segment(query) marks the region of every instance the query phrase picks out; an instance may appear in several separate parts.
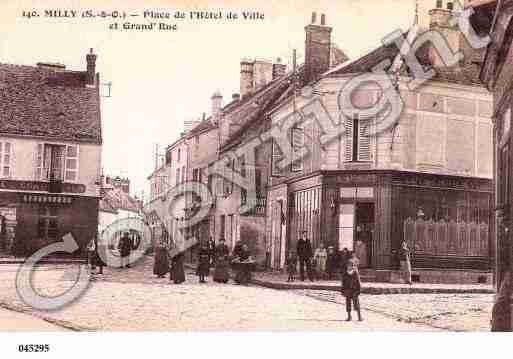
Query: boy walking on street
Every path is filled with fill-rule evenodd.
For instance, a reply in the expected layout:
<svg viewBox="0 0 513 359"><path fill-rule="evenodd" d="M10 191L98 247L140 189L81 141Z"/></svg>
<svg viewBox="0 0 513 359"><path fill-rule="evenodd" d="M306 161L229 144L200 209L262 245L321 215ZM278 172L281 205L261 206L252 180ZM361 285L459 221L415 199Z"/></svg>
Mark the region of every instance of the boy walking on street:
<svg viewBox="0 0 513 359"><path fill-rule="evenodd" d="M346 299L346 310L348 315L346 321L351 321L352 319L351 315L352 309L352 304L357 313L359 322L363 320L360 309L359 296L361 288L361 284L359 275L358 270L353 261L348 261L347 268L342 275L342 286L341 290Z"/></svg>

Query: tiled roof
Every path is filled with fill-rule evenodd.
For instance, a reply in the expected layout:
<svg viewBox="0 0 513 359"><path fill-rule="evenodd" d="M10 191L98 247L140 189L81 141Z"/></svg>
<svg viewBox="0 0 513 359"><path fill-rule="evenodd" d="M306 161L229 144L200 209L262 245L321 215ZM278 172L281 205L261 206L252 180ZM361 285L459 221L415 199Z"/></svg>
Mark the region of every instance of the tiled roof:
<svg viewBox="0 0 513 359"><path fill-rule="evenodd" d="M89 88L85 87L86 72L56 71L51 69L37 67L0 64L0 134L27 136L34 136L58 140L88 142L102 144L101 131L99 88Z"/></svg>
<svg viewBox="0 0 513 359"><path fill-rule="evenodd" d="M210 118L207 118L199 123L199 124L192 129L191 129L187 135L194 135L198 133L216 128L216 127L212 122Z"/></svg>
<svg viewBox="0 0 513 359"><path fill-rule="evenodd" d="M106 193L100 202L100 209L104 208L107 211L112 211L125 210L129 211L138 212L140 208L138 202L129 195L119 188L115 188L106 192Z"/></svg>
<svg viewBox="0 0 513 359"><path fill-rule="evenodd" d="M480 60L483 56L476 52L472 58L468 59L464 62L456 66L448 67L439 67L433 68L435 72L435 76L429 80L442 82L455 83L465 85L480 85L479 77L480 69ZM384 46L384 44L366 55L361 57L347 65L331 71L326 76L332 76L370 72L377 65L386 60L390 60L390 65L399 53L399 49L394 45ZM418 50L417 55L419 62L428 68L432 68L428 55L428 46L423 46ZM407 75L407 69L404 65L401 72Z"/></svg>
<svg viewBox="0 0 513 359"><path fill-rule="evenodd" d="M231 134L227 141L222 146L221 151L224 151L242 142L246 133L252 129L258 128L262 122L266 121L265 112L269 110L275 104L291 85L291 79L292 75L288 75L275 80L265 86L256 93L248 97L241 106L233 107L229 108L228 111L224 112L224 116L231 116L232 123L238 124L239 128ZM230 114L232 111L237 113Z"/></svg>

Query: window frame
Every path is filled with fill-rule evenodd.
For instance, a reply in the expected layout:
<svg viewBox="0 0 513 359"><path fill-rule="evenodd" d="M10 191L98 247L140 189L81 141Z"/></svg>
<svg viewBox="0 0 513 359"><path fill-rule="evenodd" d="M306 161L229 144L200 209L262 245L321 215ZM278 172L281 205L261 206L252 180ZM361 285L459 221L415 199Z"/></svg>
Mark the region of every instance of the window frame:
<svg viewBox="0 0 513 359"><path fill-rule="evenodd" d="M13 176L13 164L14 146L13 142L2 140L4 141L0 141L0 178L12 178ZM6 166L5 156L9 156L9 158L8 165ZM6 145L9 145L9 153L5 152ZM8 173L4 175L5 171L4 173L5 168L8 168Z"/></svg>

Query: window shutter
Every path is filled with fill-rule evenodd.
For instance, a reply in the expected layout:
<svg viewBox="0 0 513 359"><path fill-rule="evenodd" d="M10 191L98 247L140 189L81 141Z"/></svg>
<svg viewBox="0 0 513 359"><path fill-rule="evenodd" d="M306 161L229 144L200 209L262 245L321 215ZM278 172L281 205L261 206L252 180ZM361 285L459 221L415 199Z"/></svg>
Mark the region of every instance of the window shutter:
<svg viewBox="0 0 513 359"><path fill-rule="evenodd" d="M13 177L13 171L14 155L13 144L9 142L0 143L0 177Z"/></svg>
<svg viewBox="0 0 513 359"><path fill-rule="evenodd" d="M292 142L293 156L292 171L303 171L303 159L301 156L301 151L304 146L304 130L298 127L294 127L292 130Z"/></svg>
<svg viewBox="0 0 513 359"><path fill-rule="evenodd" d="M370 138L369 133L370 119L363 119L365 120L360 119L359 123L358 146L358 161L371 161L370 154Z"/></svg>
<svg viewBox="0 0 513 359"><path fill-rule="evenodd" d="M36 145L38 146L37 147L35 155L35 168L36 170L35 175L35 179L40 181L43 177L43 169L44 149L44 145L40 143Z"/></svg>
<svg viewBox="0 0 513 359"><path fill-rule="evenodd" d="M281 174L281 170L279 166L278 165L282 157L282 155L279 147L275 140L273 138L272 143L272 164L271 162L272 174L274 176L278 176Z"/></svg>
<svg viewBox="0 0 513 359"><path fill-rule="evenodd" d="M79 145L67 145L66 148L65 159L66 157L65 168L65 181L69 181L74 182L78 180L79 158Z"/></svg>
<svg viewBox="0 0 513 359"><path fill-rule="evenodd" d="M345 161L347 162L351 162L353 157L353 119L351 118L345 118L345 122L344 120L345 126Z"/></svg>

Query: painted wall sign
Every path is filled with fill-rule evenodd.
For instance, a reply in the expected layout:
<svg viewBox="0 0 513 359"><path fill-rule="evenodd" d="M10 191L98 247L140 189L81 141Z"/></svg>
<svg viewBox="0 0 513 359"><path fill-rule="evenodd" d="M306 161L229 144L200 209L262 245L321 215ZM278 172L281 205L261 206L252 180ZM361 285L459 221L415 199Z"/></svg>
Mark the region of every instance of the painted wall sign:
<svg viewBox="0 0 513 359"><path fill-rule="evenodd" d="M50 186L49 182L27 181L5 180L0 180L0 189L10 190L27 191L48 192ZM67 193L85 193L86 189L86 186L82 184L62 183L62 192Z"/></svg>

